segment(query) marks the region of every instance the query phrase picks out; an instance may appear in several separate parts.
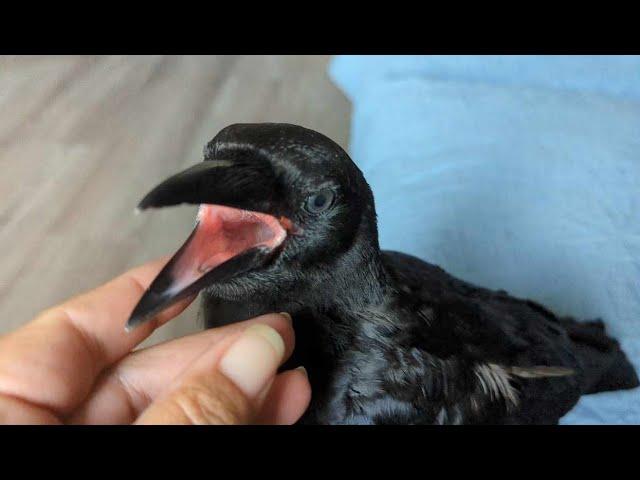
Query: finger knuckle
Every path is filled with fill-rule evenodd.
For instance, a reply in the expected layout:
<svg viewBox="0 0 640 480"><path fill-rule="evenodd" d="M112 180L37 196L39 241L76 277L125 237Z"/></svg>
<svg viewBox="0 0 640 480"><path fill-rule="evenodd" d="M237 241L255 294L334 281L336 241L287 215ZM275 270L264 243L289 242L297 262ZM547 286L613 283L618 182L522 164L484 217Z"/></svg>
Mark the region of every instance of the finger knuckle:
<svg viewBox="0 0 640 480"><path fill-rule="evenodd" d="M242 424L248 422L249 409L247 400L231 386L224 383L217 383L213 386L202 385L201 383L192 382L183 386L175 401L177 406L190 423L204 425L204 424L229 425Z"/></svg>

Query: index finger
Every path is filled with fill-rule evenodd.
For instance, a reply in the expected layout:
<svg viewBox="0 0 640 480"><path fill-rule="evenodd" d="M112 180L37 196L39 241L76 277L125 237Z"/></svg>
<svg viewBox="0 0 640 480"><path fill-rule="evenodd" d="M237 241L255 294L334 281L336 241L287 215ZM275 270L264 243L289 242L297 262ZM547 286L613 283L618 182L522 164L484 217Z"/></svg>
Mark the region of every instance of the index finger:
<svg viewBox="0 0 640 480"><path fill-rule="evenodd" d="M59 415L66 415L83 400L90 391L97 376L106 367L119 360L152 333L154 329L180 313L194 298L186 299L161 313L153 320L128 333L124 329L126 319L148 286L168 260L168 256L146 264L127 272L96 289L71 299L42 313L33 321L0 339L0 393L20 398L28 402L48 409Z"/></svg>

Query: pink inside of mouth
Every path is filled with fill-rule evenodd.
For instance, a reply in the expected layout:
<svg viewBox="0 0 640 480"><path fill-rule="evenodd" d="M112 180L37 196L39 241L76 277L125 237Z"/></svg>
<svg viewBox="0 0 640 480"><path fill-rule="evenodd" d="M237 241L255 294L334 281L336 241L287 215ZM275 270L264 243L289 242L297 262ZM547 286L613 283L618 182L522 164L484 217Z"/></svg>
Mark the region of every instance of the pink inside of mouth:
<svg viewBox="0 0 640 480"><path fill-rule="evenodd" d="M238 254L255 247L263 247L270 250L277 248L286 238L287 232L279 220L270 215L222 206L202 204L197 215L197 223L194 233L182 251L173 269L174 281L172 290L179 291L196 281L205 274Z"/></svg>

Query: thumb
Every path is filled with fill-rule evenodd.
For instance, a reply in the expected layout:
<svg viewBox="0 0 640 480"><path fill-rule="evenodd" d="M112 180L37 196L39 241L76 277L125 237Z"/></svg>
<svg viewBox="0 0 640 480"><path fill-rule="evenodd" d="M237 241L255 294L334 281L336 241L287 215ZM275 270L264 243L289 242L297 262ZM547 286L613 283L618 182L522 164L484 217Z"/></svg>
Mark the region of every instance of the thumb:
<svg viewBox="0 0 640 480"><path fill-rule="evenodd" d="M181 376L173 388L150 405L137 420L136 424L252 424L260 410L278 369L284 358L285 346L283 339L275 329L265 324L254 324L240 334L221 342L198 358Z"/></svg>

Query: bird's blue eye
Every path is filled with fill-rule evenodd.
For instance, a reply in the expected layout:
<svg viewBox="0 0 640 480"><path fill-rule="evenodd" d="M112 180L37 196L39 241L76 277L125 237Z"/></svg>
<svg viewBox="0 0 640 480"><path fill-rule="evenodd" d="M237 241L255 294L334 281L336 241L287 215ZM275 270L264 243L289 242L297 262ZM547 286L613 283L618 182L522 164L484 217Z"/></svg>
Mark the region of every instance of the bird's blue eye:
<svg viewBox="0 0 640 480"><path fill-rule="evenodd" d="M333 191L329 189L325 189L308 197L306 204L306 208L309 212L314 213L318 213L323 211L329 208L333 203L335 195Z"/></svg>

